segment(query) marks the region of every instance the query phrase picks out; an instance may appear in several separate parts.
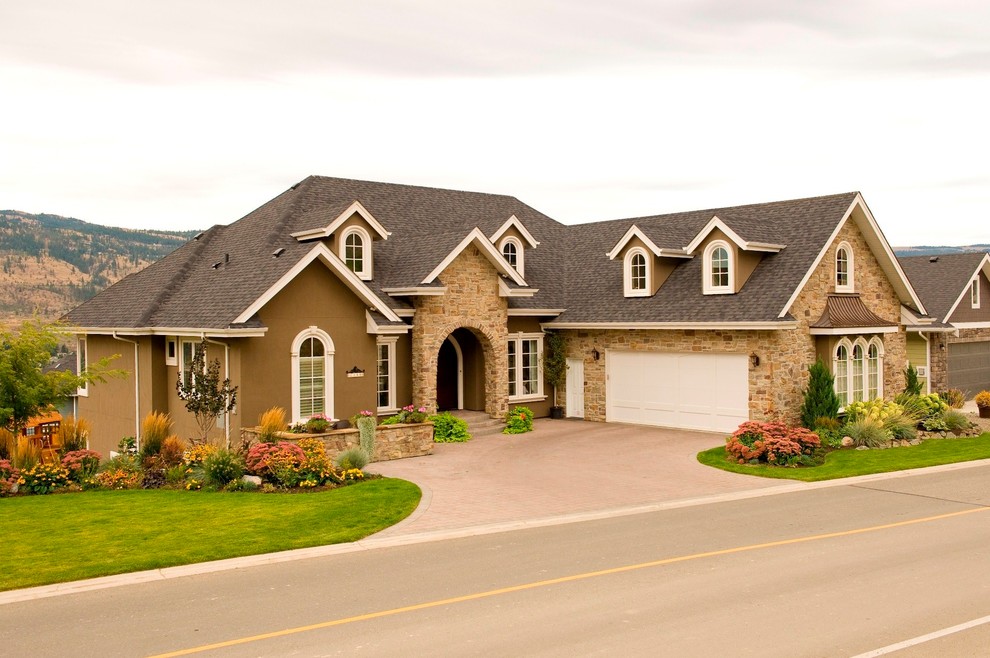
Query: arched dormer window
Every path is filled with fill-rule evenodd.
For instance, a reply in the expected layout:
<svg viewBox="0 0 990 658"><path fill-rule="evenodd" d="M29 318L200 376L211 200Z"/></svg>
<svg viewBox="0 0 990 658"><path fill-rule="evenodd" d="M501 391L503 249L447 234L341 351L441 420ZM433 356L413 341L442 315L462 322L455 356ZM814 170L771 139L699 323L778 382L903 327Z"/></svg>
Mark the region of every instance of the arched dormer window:
<svg viewBox="0 0 990 658"><path fill-rule="evenodd" d="M639 247L632 247L627 253L624 259L624 296L629 297L651 296L651 287L649 262L645 250Z"/></svg>
<svg viewBox="0 0 990 658"><path fill-rule="evenodd" d="M311 326L297 335L293 342L291 354L292 388L292 418L294 423L304 422L316 414L322 414L332 418L333 412L333 367L334 345L330 336L318 327Z"/></svg>
<svg viewBox="0 0 990 658"><path fill-rule="evenodd" d="M366 230L359 226L351 226L344 230L341 236L340 247L341 251L340 256L348 268L354 272L363 280L370 280L372 276L371 247L371 239Z"/></svg>
<svg viewBox="0 0 990 658"><path fill-rule="evenodd" d="M854 292L854 268L853 251L848 243L844 242L839 244L836 250L835 263L835 288L836 292Z"/></svg>
<svg viewBox="0 0 990 658"><path fill-rule="evenodd" d="M512 236L508 236L502 239L500 249L503 256L510 265L522 276L524 276L524 251L521 243L518 238Z"/></svg>
<svg viewBox="0 0 990 658"><path fill-rule="evenodd" d="M704 275L703 290L705 294L730 294L734 292L734 278L733 274L732 251L728 244L723 241L714 241L704 251Z"/></svg>

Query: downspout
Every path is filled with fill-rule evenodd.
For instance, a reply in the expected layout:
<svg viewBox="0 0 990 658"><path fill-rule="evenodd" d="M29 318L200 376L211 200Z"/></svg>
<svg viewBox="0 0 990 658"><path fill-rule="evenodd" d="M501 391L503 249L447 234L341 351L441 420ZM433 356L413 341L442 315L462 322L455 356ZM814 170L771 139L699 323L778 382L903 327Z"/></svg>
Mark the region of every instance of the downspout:
<svg viewBox="0 0 990 658"><path fill-rule="evenodd" d="M140 394L139 357L139 344L137 341L119 337L115 330L111 336L116 340L134 344L134 363L135 385L135 435L136 447L140 452L141 442L140 430L141 426L139 394Z"/></svg>
<svg viewBox="0 0 990 658"><path fill-rule="evenodd" d="M205 334L202 334L202 339L209 344L219 345L224 347L224 368L225 378L230 378L229 351L230 351L229 344L207 338ZM224 414L226 448L230 450L230 412L225 409Z"/></svg>

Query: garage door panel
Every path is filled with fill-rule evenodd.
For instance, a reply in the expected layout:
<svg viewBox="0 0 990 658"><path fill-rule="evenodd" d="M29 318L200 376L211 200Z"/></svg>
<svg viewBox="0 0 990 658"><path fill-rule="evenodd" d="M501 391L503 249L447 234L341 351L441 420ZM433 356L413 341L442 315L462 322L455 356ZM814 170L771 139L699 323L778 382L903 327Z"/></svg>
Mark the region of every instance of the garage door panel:
<svg viewBox="0 0 990 658"><path fill-rule="evenodd" d="M748 356L733 354L703 354L620 352L609 351L607 355L608 384L606 394L606 419L611 421L714 431L731 431L748 418Z"/></svg>
<svg viewBox="0 0 990 658"><path fill-rule="evenodd" d="M948 348L948 381L949 387L959 389L971 397L981 390L990 389L990 341L977 341L965 343L949 343Z"/></svg>

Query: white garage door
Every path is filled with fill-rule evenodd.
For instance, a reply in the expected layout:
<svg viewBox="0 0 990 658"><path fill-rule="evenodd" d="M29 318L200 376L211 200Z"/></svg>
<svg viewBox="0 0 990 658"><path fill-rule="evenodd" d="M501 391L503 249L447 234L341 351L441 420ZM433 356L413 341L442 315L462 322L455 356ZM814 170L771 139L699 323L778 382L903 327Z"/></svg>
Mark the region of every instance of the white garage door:
<svg viewBox="0 0 990 658"><path fill-rule="evenodd" d="M749 420L748 356L738 354L693 354L608 351L606 355L606 421L725 432L734 431L740 423Z"/></svg>

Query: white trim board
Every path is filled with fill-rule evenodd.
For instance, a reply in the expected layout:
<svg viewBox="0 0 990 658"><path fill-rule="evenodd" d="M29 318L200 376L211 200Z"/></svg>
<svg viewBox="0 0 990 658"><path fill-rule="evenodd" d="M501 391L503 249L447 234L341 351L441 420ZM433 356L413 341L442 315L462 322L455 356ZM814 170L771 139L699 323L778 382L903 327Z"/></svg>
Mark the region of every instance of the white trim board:
<svg viewBox="0 0 990 658"><path fill-rule="evenodd" d="M476 226L465 237L424 279L421 284L431 284L446 267L450 265L463 250L473 243L484 253L499 273L505 275L519 285L524 287L528 285L515 269L508 264L498 250Z"/></svg>
<svg viewBox="0 0 990 658"><path fill-rule="evenodd" d="M359 201L355 200L352 204L325 227L321 228L308 229L290 234L294 238L301 242L316 239L320 239L328 237L354 214L358 214L382 239L387 239L391 234L384 227Z"/></svg>
<svg viewBox="0 0 990 658"><path fill-rule="evenodd" d="M540 244L525 227L519 219L513 213L489 239L494 245L498 240L510 227L515 227L531 247L535 248Z"/></svg>
<svg viewBox="0 0 990 658"><path fill-rule="evenodd" d="M745 251L756 251L772 253L776 253L784 249L786 245L778 244L747 241L743 239L715 214L706 225L684 249L687 254L693 253L710 234L713 230L718 229L739 248Z"/></svg>

